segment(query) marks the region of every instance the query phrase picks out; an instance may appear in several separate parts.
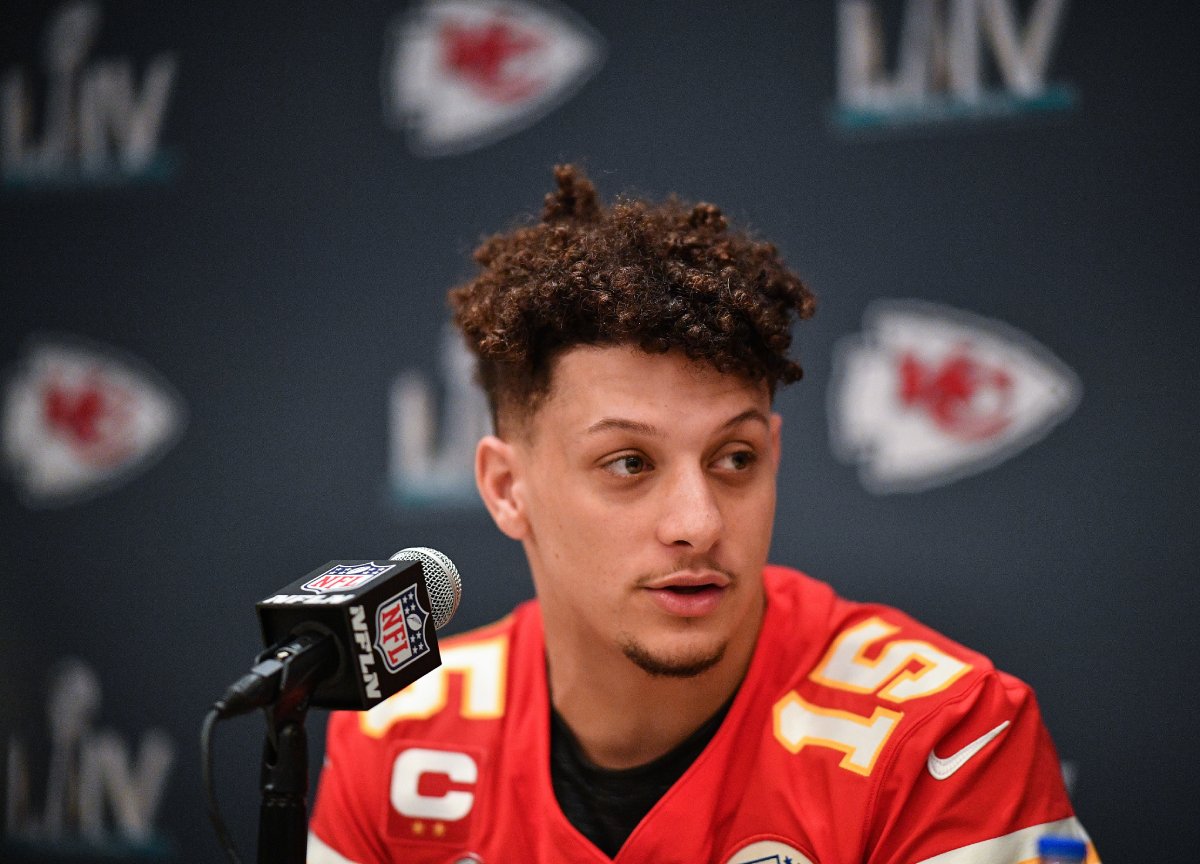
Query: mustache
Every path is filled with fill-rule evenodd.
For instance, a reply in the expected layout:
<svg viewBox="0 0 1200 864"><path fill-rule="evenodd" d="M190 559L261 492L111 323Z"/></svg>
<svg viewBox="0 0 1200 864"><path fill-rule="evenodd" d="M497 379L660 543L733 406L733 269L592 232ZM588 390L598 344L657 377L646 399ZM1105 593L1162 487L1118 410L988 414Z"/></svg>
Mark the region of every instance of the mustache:
<svg viewBox="0 0 1200 864"><path fill-rule="evenodd" d="M728 578L731 584L737 582L739 578L736 572L723 567L710 557L705 555L686 555L677 558L669 568L654 571L639 575L635 581L635 585L639 587L682 571L702 572L707 571L721 574Z"/></svg>

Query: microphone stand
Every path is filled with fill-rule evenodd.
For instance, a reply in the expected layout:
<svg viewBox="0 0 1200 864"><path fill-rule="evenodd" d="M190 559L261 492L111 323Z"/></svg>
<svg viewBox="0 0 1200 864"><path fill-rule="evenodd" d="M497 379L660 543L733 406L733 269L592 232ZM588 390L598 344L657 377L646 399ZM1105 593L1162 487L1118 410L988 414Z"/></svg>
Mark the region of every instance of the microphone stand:
<svg viewBox="0 0 1200 864"><path fill-rule="evenodd" d="M261 795L257 864L305 864L307 843L308 748L304 723L311 695L327 670L311 664L297 664L293 667L286 663L292 653L288 647L274 652L274 658L284 663L284 676L277 700L265 708L267 731L263 752L260 787ZM262 656L272 656L272 649Z"/></svg>

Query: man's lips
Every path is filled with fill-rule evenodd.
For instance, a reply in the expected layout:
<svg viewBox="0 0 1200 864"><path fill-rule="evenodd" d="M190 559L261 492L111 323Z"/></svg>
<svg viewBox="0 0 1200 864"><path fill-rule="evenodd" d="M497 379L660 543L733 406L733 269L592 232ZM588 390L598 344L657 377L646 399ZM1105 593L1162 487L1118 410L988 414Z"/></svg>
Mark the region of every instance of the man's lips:
<svg viewBox="0 0 1200 864"><path fill-rule="evenodd" d="M681 571L648 581L643 587L661 610L671 615L690 618L701 617L715 611L722 601L731 582L730 578L724 574L712 571Z"/></svg>
<svg viewBox="0 0 1200 864"><path fill-rule="evenodd" d="M723 588L728 587L731 581L729 576L718 571L705 570L703 571L679 571L649 580L642 587L653 590L676 589L692 589L708 587Z"/></svg>

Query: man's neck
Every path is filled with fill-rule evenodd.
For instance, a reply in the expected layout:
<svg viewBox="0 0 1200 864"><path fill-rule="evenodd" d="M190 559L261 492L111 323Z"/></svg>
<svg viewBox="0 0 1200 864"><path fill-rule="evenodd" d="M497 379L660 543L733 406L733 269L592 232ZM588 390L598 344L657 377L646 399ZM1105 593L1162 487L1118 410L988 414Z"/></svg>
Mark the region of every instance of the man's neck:
<svg viewBox="0 0 1200 864"><path fill-rule="evenodd" d="M556 710L574 734L588 759L602 768L621 769L647 764L684 741L732 697L746 674L757 638L757 631L741 643L731 642L721 660L702 674L684 678L649 674L619 652L601 656L593 652L575 652L562 650L549 630L547 637L548 674L551 699Z"/></svg>

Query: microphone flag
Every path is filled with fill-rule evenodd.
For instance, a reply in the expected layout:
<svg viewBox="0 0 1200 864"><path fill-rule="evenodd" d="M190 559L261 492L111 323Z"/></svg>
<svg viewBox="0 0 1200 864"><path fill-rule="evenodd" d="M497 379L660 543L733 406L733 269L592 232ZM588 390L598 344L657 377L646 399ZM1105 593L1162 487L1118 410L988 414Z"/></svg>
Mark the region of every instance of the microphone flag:
<svg viewBox="0 0 1200 864"><path fill-rule="evenodd" d="M430 597L421 561L385 560L337 560L328 562L256 604L265 645L276 645L298 634L331 635L339 654L337 671L320 682L312 694L310 705L335 709L367 710L436 668L441 664Z"/></svg>

